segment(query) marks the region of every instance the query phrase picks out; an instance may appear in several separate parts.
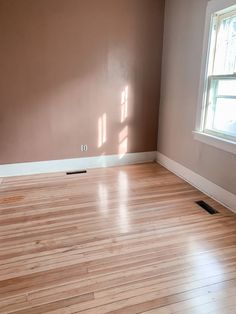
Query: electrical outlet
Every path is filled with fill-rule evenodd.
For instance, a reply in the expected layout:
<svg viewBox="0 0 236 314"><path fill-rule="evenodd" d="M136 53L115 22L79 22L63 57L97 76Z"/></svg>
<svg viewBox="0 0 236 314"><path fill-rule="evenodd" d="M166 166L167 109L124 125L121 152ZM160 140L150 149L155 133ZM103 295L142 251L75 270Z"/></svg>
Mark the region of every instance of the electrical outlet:
<svg viewBox="0 0 236 314"><path fill-rule="evenodd" d="M82 152L87 151L88 151L88 146L83 144L81 146L81 150Z"/></svg>

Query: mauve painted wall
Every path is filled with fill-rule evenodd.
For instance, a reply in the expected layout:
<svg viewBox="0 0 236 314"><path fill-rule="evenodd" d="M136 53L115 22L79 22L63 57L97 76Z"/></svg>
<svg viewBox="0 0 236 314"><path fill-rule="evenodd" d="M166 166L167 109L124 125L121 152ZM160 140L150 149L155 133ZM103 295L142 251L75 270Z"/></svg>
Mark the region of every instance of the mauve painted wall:
<svg viewBox="0 0 236 314"><path fill-rule="evenodd" d="M119 142L124 140L127 130L127 152L139 152L156 150L161 57L162 45L164 0L0 0L0 164L9 163L81 157L119 153ZM98 118L104 114L107 118L107 140L99 149L98 144ZM128 85L128 118L121 123L121 93ZM80 144L87 144L89 148L88 153L81 153Z"/></svg>
<svg viewBox="0 0 236 314"><path fill-rule="evenodd" d="M164 41L163 54L162 82L159 121L158 151L211 181L232 193L236 194L236 156L232 154L195 140L192 133L195 127L198 93L200 74L203 39L205 16L207 5L207 0L166 0Z"/></svg>

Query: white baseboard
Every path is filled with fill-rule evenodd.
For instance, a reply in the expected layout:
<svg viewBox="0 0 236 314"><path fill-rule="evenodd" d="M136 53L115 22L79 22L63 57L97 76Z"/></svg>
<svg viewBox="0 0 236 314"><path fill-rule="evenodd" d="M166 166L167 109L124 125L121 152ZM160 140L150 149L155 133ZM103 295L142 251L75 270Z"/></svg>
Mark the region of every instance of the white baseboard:
<svg viewBox="0 0 236 314"><path fill-rule="evenodd" d="M84 169L106 167L133 164L155 161L156 159L156 151L152 151L150 152L132 153L128 153L123 156L117 155L98 156L94 157L81 158L77 158L58 160L47 161L37 162L32 162L0 165L0 178L5 177L36 174L69 171Z"/></svg>
<svg viewBox="0 0 236 314"><path fill-rule="evenodd" d="M155 160L166 168L194 186L204 193L230 209L236 213L236 195L231 193L196 173L158 152L152 151L151 152L131 153L126 154L122 157L119 155L112 155L81 158L77 158L58 160L36 162L32 162L0 165L0 184L3 177L37 174L44 173L63 172L84 169L98 168L115 166L148 162L155 161Z"/></svg>
<svg viewBox="0 0 236 314"><path fill-rule="evenodd" d="M164 166L166 168L192 185L204 193L217 201L223 205L227 207L235 213L236 213L236 195L224 189L203 177L194 172L180 164L170 159L161 153L157 152L157 162Z"/></svg>

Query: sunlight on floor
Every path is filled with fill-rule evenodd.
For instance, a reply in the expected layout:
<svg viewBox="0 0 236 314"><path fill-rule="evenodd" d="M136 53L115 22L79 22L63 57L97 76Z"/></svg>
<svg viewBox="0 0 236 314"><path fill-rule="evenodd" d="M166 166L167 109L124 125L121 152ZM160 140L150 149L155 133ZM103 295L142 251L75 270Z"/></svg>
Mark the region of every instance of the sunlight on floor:
<svg viewBox="0 0 236 314"><path fill-rule="evenodd" d="M107 215L108 211L108 193L107 186L101 183L99 183L98 189L98 193L100 202L99 206L100 212L106 215Z"/></svg>
<svg viewBox="0 0 236 314"><path fill-rule="evenodd" d="M193 254L193 257L190 257L190 262L192 259L192 264L193 270L196 275L198 280L201 280L203 275L208 276L223 276L224 272L222 268L222 267L217 255L212 254L209 252L207 252L205 246L201 246L200 242L196 241L190 241L190 246L191 254ZM201 252L205 252L202 255Z"/></svg>
<svg viewBox="0 0 236 314"><path fill-rule="evenodd" d="M119 222L120 230L122 233L126 233L129 232L130 228L129 218L128 207L127 205L129 188L128 184L129 184L127 175L125 172L121 171L120 170L118 180L119 192L119 196L122 201L119 206Z"/></svg>

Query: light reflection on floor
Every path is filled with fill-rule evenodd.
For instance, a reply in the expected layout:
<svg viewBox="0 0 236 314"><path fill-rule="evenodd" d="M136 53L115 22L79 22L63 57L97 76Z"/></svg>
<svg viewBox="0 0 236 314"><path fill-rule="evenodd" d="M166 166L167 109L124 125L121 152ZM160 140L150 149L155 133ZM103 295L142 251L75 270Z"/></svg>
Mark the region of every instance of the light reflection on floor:
<svg viewBox="0 0 236 314"><path fill-rule="evenodd" d="M121 171L119 172L118 181L118 185L119 189L118 191L119 195L122 200L119 205L119 224L120 230L122 233L126 233L130 231L129 218L130 220L129 216L127 204L128 200L127 196L128 196L129 183L128 180L127 173Z"/></svg>

